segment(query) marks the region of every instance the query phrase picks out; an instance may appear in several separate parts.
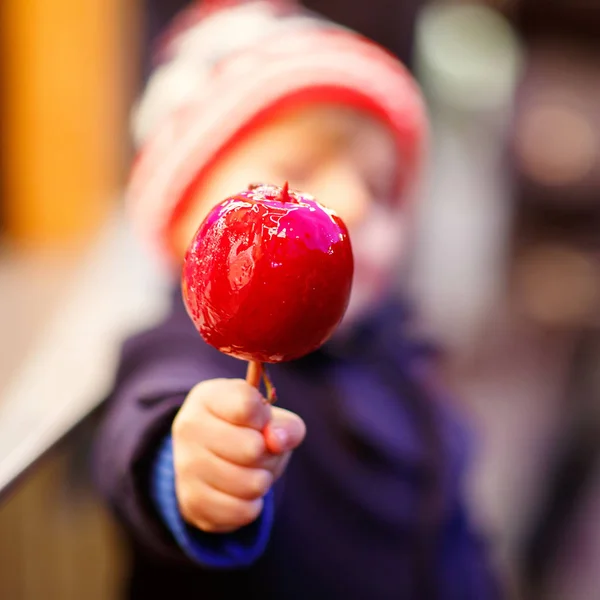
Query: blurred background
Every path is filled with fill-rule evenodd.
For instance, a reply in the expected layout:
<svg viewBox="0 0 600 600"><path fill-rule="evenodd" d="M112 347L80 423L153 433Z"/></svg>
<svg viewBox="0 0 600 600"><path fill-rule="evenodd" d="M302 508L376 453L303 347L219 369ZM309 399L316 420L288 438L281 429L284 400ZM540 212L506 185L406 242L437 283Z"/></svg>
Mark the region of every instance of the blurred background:
<svg viewBox="0 0 600 600"><path fill-rule="evenodd" d="M494 558L512 599L591 600L600 597L600 128L600 3L596 0L504 0L475 2L402 0L310 0L308 6L379 41L407 62L424 88L431 115L433 138L430 164L423 187L409 287L420 302L424 330L440 339L447 350L444 372L477 432L477 451L467 488L475 517L491 539ZM138 252L124 223L121 197L132 155L128 124L129 110L148 71L148 43L184 1L50 0L3 0L0 8L0 599L115 599L128 559L116 528L90 489L86 459L96 409L109 386L121 338L158 317L164 309L164 282Z"/></svg>

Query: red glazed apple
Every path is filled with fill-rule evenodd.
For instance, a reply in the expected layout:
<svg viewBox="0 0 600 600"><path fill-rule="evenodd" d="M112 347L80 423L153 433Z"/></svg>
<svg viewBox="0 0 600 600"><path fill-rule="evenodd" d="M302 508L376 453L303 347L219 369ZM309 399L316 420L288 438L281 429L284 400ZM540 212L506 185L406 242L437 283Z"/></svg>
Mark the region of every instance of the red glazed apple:
<svg viewBox="0 0 600 600"><path fill-rule="evenodd" d="M189 315L205 341L224 353L257 363L274 363L295 359L314 351L328 339L342 318L348 304L353 272L353 258L347 229L339 217L309 196L288 189L286 184L283 188L269 185L257 186L228 199L214 207L199 228L186 253L182 275L183 298Z"/></svg>

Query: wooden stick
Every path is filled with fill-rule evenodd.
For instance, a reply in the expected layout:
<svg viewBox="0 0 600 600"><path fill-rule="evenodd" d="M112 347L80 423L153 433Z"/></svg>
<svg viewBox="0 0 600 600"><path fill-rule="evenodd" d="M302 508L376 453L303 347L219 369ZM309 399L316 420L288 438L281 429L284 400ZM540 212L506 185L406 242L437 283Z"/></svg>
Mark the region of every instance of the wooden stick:
<svg viewBox="0 0 600 600"><path fill-rule="evenodd" d="M263 367L261 362L255 361L249 361L247 370L246 379L247 383L248 383L254 387L259 388L261 377L263 371Z"/></svg>

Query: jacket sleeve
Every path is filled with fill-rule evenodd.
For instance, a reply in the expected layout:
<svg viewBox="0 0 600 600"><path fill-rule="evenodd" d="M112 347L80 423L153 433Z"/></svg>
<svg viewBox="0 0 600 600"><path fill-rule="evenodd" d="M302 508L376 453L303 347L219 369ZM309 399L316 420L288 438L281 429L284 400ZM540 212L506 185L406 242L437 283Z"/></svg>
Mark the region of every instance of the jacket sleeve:
<svg viewBox="0 0 600 600"><path fill-rule="evenodd" d="M467 421L455 406L443 409L445 424L445 448L448 459L447 479L445 483L444 506L442 513L438 562L441 597L445 600L502 600L504 593L490 551L492 545L481 530L473 521L469 501L465 492L466 477L471 466L476 443L471 429L467 427ZM454 401L446 399L450 405Z"/></svg>
<svg viewBox="0 0 600 600"><path fill-rule="evenodd" d="M499 580L490 563L489 550L488 545L479 532L475 531L468 521L467 512L464 505L457 504L449 515L443 529L442 535L441 578L444 600L501 600L503 596Z"/></svg>
<svg viewBox="0 0 600 600"><path fill-rule="evenodd" d="M151 474L151 494L160 515L179 546L190 559L206 567L220 569L230 569L247 567L257 560L263 553L269 540L273 521L274 505L272 490L265 496L263 510L256 521L229 534L213 534L204 532L185 523L178 508L175 487L175 476L173 462L172 440L169 434L160 446Z"/></svg>
<svg viewBox="0 0 600 600"><path fill-rule="evenodd" d="M165 440L169 440L172 421L187 394L199 381L220 377L243 376L243 363L222 356L205 345L187 319L175 319L171 317L154 329L131 338L124 345L113 391L107 399L94 447L93 468L96 486L135 541L145 549L167 559L204 562L206 566L237 566L234 560L219 564L218 548L226 553L232 549L219 533L193 537L192 528L177 529L184 521L172 518L175 506L174 483L171 511L165 512L165 503L157 503L158 497L152 493L157 484L156 475L157 469L164 471L169 462L164 453ZM270 513L259 517L268 525L250 527L250 531L240 531L240 543L250 554L235 554L238 563L243 563L258 546L263 549L272 518ZM202 540L208 551L203 553L199 545ZM195 544L190 546L190 537L191 533ZM209 555L213 560L201 560ZM169 479L161 478L162 484Z"/></svg>

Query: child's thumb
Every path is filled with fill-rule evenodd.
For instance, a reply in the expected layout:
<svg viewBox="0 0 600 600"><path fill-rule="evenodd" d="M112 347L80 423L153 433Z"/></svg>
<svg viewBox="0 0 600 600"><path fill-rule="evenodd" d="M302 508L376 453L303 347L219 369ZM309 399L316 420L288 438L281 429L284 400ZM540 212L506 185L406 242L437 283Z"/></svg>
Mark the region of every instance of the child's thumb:
<svg viewBox="0 0 600 600"><path fill-rule="evenodd" d="M294 413L278 407L273 407L272 412L272 418L263 430L266 445L269 452L273 454L281 454L293 450L303 441L306 432L306 428L302 419Z"/></svg>

